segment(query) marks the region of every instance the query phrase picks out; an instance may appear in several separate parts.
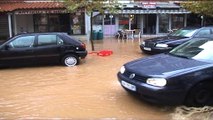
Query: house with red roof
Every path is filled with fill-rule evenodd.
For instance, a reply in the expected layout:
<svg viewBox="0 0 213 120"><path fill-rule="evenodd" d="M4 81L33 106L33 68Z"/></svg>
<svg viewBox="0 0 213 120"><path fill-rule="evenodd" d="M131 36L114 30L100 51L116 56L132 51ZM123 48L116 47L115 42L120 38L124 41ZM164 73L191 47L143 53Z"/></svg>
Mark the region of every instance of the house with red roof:
<svg viewBox="0 0 213 120"><path fill-rule="evenodd" d="M69 13L62 2L58 2L50 0L1 0L0 3L0 37L11 37L17 34L19 34L25 32L66 32L70 34L74 34L76 35L81 34L85 34L85 13L84 11L80 11L73 14Z"/></svg>

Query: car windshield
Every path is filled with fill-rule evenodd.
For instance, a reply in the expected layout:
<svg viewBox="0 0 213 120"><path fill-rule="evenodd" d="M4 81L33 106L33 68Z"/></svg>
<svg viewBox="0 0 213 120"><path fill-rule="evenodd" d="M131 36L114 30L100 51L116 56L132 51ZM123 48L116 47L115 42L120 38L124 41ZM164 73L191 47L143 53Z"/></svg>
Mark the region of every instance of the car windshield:
<svg viewBox="0 0 213 120"><path fill-rule="evenodd" d="M190 37L195 33L197 29L180 29L176 31L175 31L168 35L171 36L175 36L186 37Z"/></svg>
<svg viewBox="0 0 213 120"><path fill-rule="evenodd" d="M210 62L213 63L213 46L212 48L213 44L213 39L201 38L195 38L175 48L168 53L171 55L172 55L185 58L189 58L197 60L206 62Z"/></svg>

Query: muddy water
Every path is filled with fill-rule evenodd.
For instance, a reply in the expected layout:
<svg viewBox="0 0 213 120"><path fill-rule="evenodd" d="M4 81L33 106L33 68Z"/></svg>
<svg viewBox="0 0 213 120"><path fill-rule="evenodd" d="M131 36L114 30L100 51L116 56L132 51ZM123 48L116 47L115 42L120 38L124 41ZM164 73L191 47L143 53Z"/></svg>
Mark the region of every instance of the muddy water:
<svg viewBox="0 0 213 120"><path fill-rule="evenodd" d="M139 48L137 40L133 41L130 40L126 41L118 41L114 39L107 39L103 41L95 41L95 51L106 50L113 50L113 55L105 57L98 56L95 54L89 54L85 60L83 60L79 66L72 67L54 66L28 67L3 69L0 69L0 119L125 119L162 120L167 120L180 118L184 118L184 114L180 114L180 110L176 110L179 108L174 108L162 106L158 106L146 103L125 92L117 80L116 75L122 65L127 62L137 58L146 57L146 56L142 54ZM87 43L88 50L90 51L90 44ZM209 115L211 119L211 114L209 114Z"/></svg>

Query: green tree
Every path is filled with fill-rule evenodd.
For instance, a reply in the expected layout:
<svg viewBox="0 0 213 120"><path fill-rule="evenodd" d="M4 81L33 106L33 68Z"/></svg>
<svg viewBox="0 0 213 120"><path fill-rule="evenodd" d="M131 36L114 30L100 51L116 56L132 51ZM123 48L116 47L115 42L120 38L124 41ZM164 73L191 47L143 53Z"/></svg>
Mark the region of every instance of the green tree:
<svg viewBox="0 0 213 120"><path fill-rule="evenodd" d="M202 0L196 1L198 0L190 0L188 1L182 2L181 5L182 5L187 9L194 13L206 16L213 16L213 8L212 10L213 1L211 0Z"/></svg>
<svg viewBox="0 0 213 120"><path fill-rule="evenodd" d="M89 39L91 42L92 51L94 51L94 45L92 37L92 35L93 27L92 29L93 23L93 19L92 15L93 17L93 12L96 11L101 12L99 13L104 14L106 10L107 11L109 12L107 13L115 13L117 10L117 6L119 5L117 1L118 0L64 0L65 5L68 10L72 13L73 13L79 10L85 10L86 12L90 17L91 26L90 33L90 37Z"/></svg>

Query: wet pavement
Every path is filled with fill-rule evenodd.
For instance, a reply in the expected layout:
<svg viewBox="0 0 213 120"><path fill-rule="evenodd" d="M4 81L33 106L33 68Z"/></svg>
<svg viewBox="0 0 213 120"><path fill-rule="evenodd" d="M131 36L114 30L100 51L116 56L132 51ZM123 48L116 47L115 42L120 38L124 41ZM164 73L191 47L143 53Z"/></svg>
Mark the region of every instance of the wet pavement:
<svg viewBox="0 0 213 120"><path fill-rule="evenodd" d="M53 66L24 67L16 68L0 69L0 119L108 119L128 119L132 120L136 119L149 120L186 120L190 119L195 120L194 117L198 120L201 118L208 120L213 119L212 113L213 109L211 107L199 108L188 108L183 106L177 107L157 106L159 105L149 104L127 93L120 85L117 79L116 75L122 65L127 62L142 57L147 57L147 55L142 54L141 49L140 51L138 40L128 40L123 41L110 38L103 40L95 41L95 51L106 50L112 50L114 54L104 57L98 56L95 54L88 54L85 60L82 61L80 65L73 67L66 67L57 65ZM91 51L90 43L87 43L87 48L90 53ZM192 112L193 111L199 111L197 112Z"/></svg>

